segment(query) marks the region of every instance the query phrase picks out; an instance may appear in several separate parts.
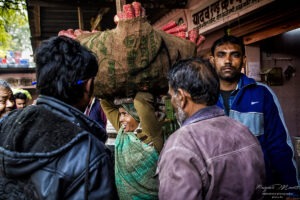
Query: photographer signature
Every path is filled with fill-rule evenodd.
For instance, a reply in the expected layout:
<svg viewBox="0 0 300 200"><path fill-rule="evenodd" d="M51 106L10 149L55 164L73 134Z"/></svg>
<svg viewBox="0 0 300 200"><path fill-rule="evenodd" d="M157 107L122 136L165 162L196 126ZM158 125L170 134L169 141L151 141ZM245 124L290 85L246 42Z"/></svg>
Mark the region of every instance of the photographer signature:
<svg viewBox="0 0 300 200"><path fill-rule="evenodd" d="M300 192L300 186L291 186L278 184L274 184L274 185L267 186L259 185L255 188L257 189L268 190L283 190L281 191L288 190L299 190Z"/></svg>

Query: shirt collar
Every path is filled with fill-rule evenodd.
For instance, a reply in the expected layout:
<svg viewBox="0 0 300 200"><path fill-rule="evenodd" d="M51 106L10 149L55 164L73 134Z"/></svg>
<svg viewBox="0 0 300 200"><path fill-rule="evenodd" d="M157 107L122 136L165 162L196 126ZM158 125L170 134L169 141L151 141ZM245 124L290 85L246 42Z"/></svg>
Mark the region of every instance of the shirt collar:
<svg viewBox="0 0 300 200"><path fill-rule="evenodd" d="M205 108L201 109L195 113L190 117L185 120L182 125L183 126L187 125L200 121L207 119L213 118L216 117L225 115L224 111L215 105L211 106L209 106Z"/></svg>

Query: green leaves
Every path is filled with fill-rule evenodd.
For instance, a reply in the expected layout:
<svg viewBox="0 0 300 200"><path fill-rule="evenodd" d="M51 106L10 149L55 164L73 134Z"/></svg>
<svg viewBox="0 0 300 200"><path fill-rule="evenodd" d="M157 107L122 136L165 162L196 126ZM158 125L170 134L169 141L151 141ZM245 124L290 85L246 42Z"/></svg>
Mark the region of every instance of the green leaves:
<svg viewBox="0 0 300 200"><path fill-rule="evenodd" d="M7 50L18 51L22 51L26 49L31 49L30 38L30 32L27 13L25 0L0 0L0 57L4 57Z"/></svg>

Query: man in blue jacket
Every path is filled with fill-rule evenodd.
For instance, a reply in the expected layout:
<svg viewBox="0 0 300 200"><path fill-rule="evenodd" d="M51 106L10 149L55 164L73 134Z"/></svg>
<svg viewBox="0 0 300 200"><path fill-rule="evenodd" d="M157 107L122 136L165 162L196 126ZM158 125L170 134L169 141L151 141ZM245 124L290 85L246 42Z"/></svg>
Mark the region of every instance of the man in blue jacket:
<svg viewBox="0 0 300 200"><path fill-rule="evenodd" d="M1 158L0 175L0 191L1 199L46 199L51 200L62 199L66 200L89 199L98 199L113 200L118 199L114 180L111 156L104 144L107 137L106 130L94 121L85 116L83 112L88 104L93 92L93 80L98 71L98 65L96 57L88 50L72 39L62 36L51 38L43 42L36 52L35 56L37 88L39 95L35 105L31 105L24 108L12 111L4 117L0 125L0 154Z"/></svg>
<svg viewBox="0 0 300 200"><path fill-rule="evenodd" d="M269 87L252 79L241 73L242 67L246 64L245 48L243 43L239 38L232 36L224 36L214 42L211 51L210 61L214 66L220 80L220 95L217 105L224 109L225 113L230 117L239 121L246 125L259 140L264 153L267 181L268 185L278 184L290 187L298 185L297 177L298 175L293 146L284 120L282 111L277 97Z"/></svg>

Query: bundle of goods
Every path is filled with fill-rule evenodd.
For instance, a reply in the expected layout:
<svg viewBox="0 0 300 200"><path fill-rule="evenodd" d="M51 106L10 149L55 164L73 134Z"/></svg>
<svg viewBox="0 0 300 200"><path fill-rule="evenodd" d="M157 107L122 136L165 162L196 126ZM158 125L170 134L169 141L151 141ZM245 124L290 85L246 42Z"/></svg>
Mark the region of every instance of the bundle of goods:
<svg viewBox="0 0 300 200"><path fill-rule="evenodd" d="M177 23L176 22L172 20L162 27L162 30L168 33L181 38L189 40L194 43L196 44L197 50L201 47L199 46L204 42L205 38L203 35L199 35L199 30L197 29L193 29L187 32L187 25L183 23L184 24L177 25Z"/></svg>
<svg viewBox="0 0 300 200"><path fill-rule="evenodd" d="M179 59L191 57L195 55L197 48L196 43L191 40L182 39L171 34L171 29L159 30L152 27L147 21L145 15L145 11L137 1L130 4L123 5L123 12L118 13L114 19L117 24L116 28L111 30L88 32L79 30L71 31L73 30L62 31L58 34L74 38L95 53L98 59L99 65L99 69L97 77L95 77L95 96L100 98L130 97L134 96L137 91L147 91L153 94L166 94L168 86L166 77L168 69ZM183 27L177 29L183 32ZM173 31L174 34L179 32Z"/></svg>

